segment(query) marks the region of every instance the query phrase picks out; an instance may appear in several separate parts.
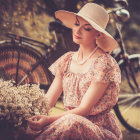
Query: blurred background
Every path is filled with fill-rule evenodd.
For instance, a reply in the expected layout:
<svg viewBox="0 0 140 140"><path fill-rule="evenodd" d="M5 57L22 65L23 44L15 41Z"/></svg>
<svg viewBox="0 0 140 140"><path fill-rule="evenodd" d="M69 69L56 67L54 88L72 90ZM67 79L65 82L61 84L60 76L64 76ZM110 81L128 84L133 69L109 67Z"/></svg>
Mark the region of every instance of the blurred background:
<svg viewBox="0 0 140 140"><path fill-rule="evenodd" d="M125 7L129 12L130 18L121 22L120 20L120 25L122 25L122 33L127 52L130 54L136 53L140 53L140 15L139 17L140 11L140 1L138 0L83 0L0 0L0 40L6 40L7 38L6 34L10 32L10 33L14 33L23 36L29 37L35 40L40 41L50 46L58 40L57 51L61 54L68 50L73 50L77 49L72 41L71 34L71 30L63 27L58 26L54 24L56 20L54 17L54 12L61 9L76 12L87 2L93 2L97 3L101 5L108 10L116 7L121 6ZM140 134L131 133L121 126L124 136L124 140L140 140ZM107 29L114 37L115 34L114 21L111 19ZM57 40L55 39L57 34ZM56 60L57 57L54 56Z"/></svg>
<svg viewBox="0 0 140 140"><path fill-rule="evenodd" d="M95 2L103 6L107 9L109 9L115 7L115 6L122 1L122 5L124 0L35 0L37 1L31 0L0 0L0 40L6 39L6 33L9 32L16 33L16 34L25 36L30 37L33 39L43 42L49 45L54 42L55 37L54 36L53 32L49 31L49 26L50 22L55 21L54 14L55 10L63 9L76 12L77 10L81 8L81 6L87 2ZM139 48L140 40L139 38L140 34L140 15L139 17L140 9L140 2L137 0L127 0L128 4L128 6L126 7L130 14L130 16L129 20L128 20L122 24L122 28L123 38L127 47L127 51L130 53L140 53L140 46ZM61 33L57 35L60 36L61 43L63 43L63 36L61 39ZM114 28L113 30L113 25L109 27L112 28L110 33L113 34ZM67 47L62 44L61 47Z"/></svg>

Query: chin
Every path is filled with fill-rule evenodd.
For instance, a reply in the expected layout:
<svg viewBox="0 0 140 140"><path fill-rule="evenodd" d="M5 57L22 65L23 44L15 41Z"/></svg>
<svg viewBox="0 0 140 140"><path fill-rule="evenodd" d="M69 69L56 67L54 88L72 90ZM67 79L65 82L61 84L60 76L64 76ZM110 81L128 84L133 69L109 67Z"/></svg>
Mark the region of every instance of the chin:
<svg viewBox="0 0 140 140"><path fill-rule="evenodd" d="M80 45L81 43L81 41L77 39L73 39L73 42Z"/></svg>

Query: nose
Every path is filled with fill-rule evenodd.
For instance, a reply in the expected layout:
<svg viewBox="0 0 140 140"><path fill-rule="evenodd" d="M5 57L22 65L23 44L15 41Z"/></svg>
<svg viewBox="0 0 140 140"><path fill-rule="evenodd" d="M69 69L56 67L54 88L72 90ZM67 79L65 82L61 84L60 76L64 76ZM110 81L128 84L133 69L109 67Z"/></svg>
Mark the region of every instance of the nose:
<svg viewBox="0 0 140 140"><path fill-rule="evenodd" d="M79 34L81 34L81 27L77 27L76 29L76 33Z"/></svg>

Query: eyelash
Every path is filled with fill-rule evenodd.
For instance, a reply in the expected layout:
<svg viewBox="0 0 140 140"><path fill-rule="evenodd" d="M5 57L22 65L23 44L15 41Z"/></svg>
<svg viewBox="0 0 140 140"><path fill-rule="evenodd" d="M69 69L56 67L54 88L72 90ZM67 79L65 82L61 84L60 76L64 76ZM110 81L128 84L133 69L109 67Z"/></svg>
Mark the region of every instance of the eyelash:
<svg viewBox="0 0 140 140"><path fill-rule="evenodd" d="M87 31L91 31L91 29L89 28L83 28Z"/></svg>
<svg viewBox="0 0 140 140"><path fill-rule="evenodd" d="M91 30L90 28L84 28L84 30L88 31L92 31ZM79 24L77 23L73 24L76 26L79 26Z"/></svg>
<svg viewBox="0 0 140 140"><path fill-rule="evenodd" d="M78 25L80 24L76 23L73 25L80 26Z"/></svg>

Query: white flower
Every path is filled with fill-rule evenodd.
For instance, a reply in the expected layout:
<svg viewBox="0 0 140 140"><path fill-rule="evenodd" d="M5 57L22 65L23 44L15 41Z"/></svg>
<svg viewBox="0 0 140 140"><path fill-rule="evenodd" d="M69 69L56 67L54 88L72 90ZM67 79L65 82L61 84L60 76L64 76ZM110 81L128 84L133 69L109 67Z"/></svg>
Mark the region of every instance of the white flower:
<svg viewBox="0 0 140 140"><path fill-rule="evenodd" d="M48 101L44 92L44 91L39 88L39 83L37 86L36 84L32 85L27 84L18 86L14 86L13 81L5 81L1 79L0 80L0 120L5 120L13 126L18 128L23 126L25 121L29 118L34 115L42 115L46 114L47 115L49 111L49 108Z"/></svg>

